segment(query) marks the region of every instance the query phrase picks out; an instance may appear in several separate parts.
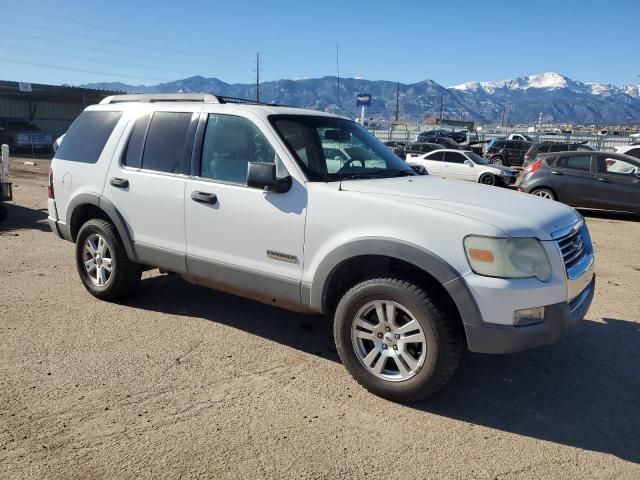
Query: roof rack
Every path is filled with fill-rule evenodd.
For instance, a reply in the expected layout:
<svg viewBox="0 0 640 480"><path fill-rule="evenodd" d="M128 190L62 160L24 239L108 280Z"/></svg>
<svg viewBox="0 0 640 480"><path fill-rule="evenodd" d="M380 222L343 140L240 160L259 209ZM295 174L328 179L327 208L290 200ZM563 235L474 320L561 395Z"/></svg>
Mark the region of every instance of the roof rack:
<svg viewBox="0 0 640 480"><path fill-rule="evenodd" d="M148 103L163 102L194 102L216 104L239 104L258 105L281 106L273 103L267 103L234 97L220 96L212 94L192 93L184 93L170 94L133 94L115 95L109 96L103 99L99 104L109 104L131 102L144 102Z"/></svg>
<svg viewBox="0 0 640 480"><path fill-rule="evenodd" d="M179 94L130 94L109 96L103 99L99 104L107 104L131 102L144 102L148 103L163 102L189 102L212 103L222 103L217 96L210 94L181 93Z"/></svg>

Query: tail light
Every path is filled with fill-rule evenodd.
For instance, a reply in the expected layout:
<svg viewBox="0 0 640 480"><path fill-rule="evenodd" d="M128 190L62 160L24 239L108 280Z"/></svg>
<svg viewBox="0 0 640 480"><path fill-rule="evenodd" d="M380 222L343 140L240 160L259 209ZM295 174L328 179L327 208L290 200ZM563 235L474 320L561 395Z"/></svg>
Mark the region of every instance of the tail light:
<svg viewBox="0 0 640 480"><path fill-rule="evenodd" d="M48 181L48 198L53 199L55 198L53 182L53 173L52 169L49 170Z"/></svg>
<svg viewBox="0 0 640 480"><path fill-rule="evenodd" d="M528 165L525 170L525 174L533 173L539 169L542 165L542 160L538 160Z"/></svg>

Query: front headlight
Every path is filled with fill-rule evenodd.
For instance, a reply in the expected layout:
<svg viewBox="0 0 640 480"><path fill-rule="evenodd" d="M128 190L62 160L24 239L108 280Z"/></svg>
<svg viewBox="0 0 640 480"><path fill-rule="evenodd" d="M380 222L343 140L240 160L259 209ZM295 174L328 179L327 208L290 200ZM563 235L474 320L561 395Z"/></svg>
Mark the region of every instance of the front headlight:
<svg viewBox="0 0 640 480"><path fill-rule="evenodd" d="M464 248L471 269L478 275L501 278L537 278L543 282L549 280L551 276L551 266L545 250L539 240L532 238L499 238L475 236L471 235L464 238Z"/></svg>
<svg viewBox="0 0 640 480"><path fill-rule="evenodd" d="M511 172L505 171L500 171L500 176L504 176L504 177L512 175L509 173Z"/></svg>

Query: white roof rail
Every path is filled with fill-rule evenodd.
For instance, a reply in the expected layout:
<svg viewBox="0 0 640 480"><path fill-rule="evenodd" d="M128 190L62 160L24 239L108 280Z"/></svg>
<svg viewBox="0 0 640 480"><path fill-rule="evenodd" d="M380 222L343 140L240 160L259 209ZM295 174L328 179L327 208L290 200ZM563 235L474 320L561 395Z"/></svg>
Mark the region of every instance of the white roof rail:
<svg viewBox="0 0 640 480"><path fill-rule="evenodd" d="M131 102L143 102L147 103L164 102L189 102L212 103L222 103L217 96L211 94L191 93L181 93L179 94L133 94L115 95L109 96L103 99L99 104L109 104Z"/></svg>

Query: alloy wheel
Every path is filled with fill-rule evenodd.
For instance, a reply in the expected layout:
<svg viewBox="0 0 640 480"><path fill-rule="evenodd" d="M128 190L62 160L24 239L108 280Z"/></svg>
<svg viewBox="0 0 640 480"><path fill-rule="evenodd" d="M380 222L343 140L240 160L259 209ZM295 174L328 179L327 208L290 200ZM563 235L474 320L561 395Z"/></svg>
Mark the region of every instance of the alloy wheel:
<svg viewBox="0 0 640 480"><path fill-rule="evenodd" d="M405 381L416 375L424 365L427 347L426 338L420 324L407 308L396 302L385 300L375 300L367 303L358 311L352 322L351 337L354 350L358 359L367 370L378 378L389 381Z"/></svg>
<svg viewBox="0 0 640 480"><path fill-rule="evenodd" d="M102 287L106 286L111 279L113 267L113 261L109 247L105 239L100 234L92 233L86 239L83 248L83 261L86 274L94 285Z"/></svg>

